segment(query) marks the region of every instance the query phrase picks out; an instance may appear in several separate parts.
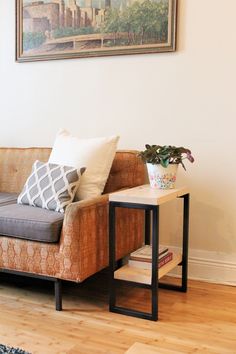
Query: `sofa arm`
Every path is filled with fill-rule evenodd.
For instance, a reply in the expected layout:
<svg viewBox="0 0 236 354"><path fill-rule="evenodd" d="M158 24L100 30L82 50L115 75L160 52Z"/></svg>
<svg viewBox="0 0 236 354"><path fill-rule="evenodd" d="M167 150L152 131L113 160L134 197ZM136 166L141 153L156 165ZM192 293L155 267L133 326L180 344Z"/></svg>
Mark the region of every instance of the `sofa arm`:
<svg viewBox="0 0 236 354"><path fill-rule="evenodd" d="M64 221L60 244L60 268L61 278L80 282L91 275L108 266L108 208L109 202L108 193L99 197L90 200L86 200L73 203L67 207ZM142 245L143 239L143 222L144 218L143 211L119 208L117 211L117 218L116 259L120 258Z"/></svg>
<svg viewBox="0 0 236 354"><path fill-rule="evenodd" d="M68 223L73 223L76 217L82 212L86 210L97 208L102 207L100 206L107 207L108 205L109 197L109 193L92 199L83 200L76 202L72 203L66 208L65 217L65 222Z"/></svg>

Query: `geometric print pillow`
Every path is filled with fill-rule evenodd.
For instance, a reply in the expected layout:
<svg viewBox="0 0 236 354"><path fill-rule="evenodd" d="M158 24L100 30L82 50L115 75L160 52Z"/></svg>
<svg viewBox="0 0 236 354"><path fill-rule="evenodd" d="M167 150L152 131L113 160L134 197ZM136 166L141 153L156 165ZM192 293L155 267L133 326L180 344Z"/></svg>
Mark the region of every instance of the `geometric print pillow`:
<svg viewBox="0 0 236 354"><path fill-rule="evenodd" d="M19 204L24 204L64 213L66 206L72 202L78 189L81 176L86 169L82 167L79 171L73 167L41 162L37 160L34 163L32 167L32 171L25 184L22 191L18 197L17 202Z"/></svg>

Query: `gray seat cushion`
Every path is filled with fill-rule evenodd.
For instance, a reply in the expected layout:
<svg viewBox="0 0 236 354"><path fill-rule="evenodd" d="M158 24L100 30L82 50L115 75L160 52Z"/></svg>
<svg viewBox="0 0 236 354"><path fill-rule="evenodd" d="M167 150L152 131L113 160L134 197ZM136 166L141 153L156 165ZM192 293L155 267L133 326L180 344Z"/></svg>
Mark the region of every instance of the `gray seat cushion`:
<svg viewBox="0 0 236 354"><path fill-rule="evenodd" d="M18 201L17 200L18 195L14 193L12 193L0 192L0 206L2 206L10 204L14 204Z"/></svg>
<svg viewBox="0 0 236 354"><path fill-rule="evenodd" d="M63 222L63 214L56 212L43 209L36 207L15 204L0 207L0 235L36 241L47 242L57 242L59 240Z"/></svg>

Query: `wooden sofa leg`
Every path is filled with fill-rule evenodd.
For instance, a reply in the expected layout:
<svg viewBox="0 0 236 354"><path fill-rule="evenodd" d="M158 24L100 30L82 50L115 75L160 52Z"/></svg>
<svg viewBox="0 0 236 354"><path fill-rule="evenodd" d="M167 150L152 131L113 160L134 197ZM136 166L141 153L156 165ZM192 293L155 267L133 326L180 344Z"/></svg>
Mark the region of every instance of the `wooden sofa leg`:
<svg viewBox="0 0 236 354"><path fill-rule="evenodd" d="M55 307L57 311L61 311L62 309L62 283L60 279L56 279L54 283L55 295Z"/></svg>

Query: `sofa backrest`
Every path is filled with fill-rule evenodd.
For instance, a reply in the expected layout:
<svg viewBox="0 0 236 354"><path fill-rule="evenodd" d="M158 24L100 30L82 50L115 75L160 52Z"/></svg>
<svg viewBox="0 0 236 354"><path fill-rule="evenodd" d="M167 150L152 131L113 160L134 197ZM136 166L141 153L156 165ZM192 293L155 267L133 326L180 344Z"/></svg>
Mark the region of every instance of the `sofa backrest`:
<svg viewBox="0 0 236 354"><path fill-rule="evenodd" d="M110 193L118 190L124 188L129 188L144 184L146 179L146 171L145 166L141 160L137 155L138 151L117 151L112 166L106 185L104 189L104 193Z"/></svg>
<svg viewBox="0 0 236 354"><path fill-rule="evenodd" d="M47 161L50 154L51 149L47 148L0 148L0 192L19 193L22 189L24 184L31 171L32 165L35 160Z"/></svg>
<svg viewBox="0 0 236 354"><path fill-rule="evenodd" d="M31 171L32 164L36 160L47 161L51 152L51 148L0 148L0 191L2 192L19 193L22 189L25 182ZM133 151L118 151L116 154L107 183L104 190L104 193L112 192L122 188L127 188L143 184L145 180L145 170L144 165L141 160L137 156L137 152Z"/></svg>

